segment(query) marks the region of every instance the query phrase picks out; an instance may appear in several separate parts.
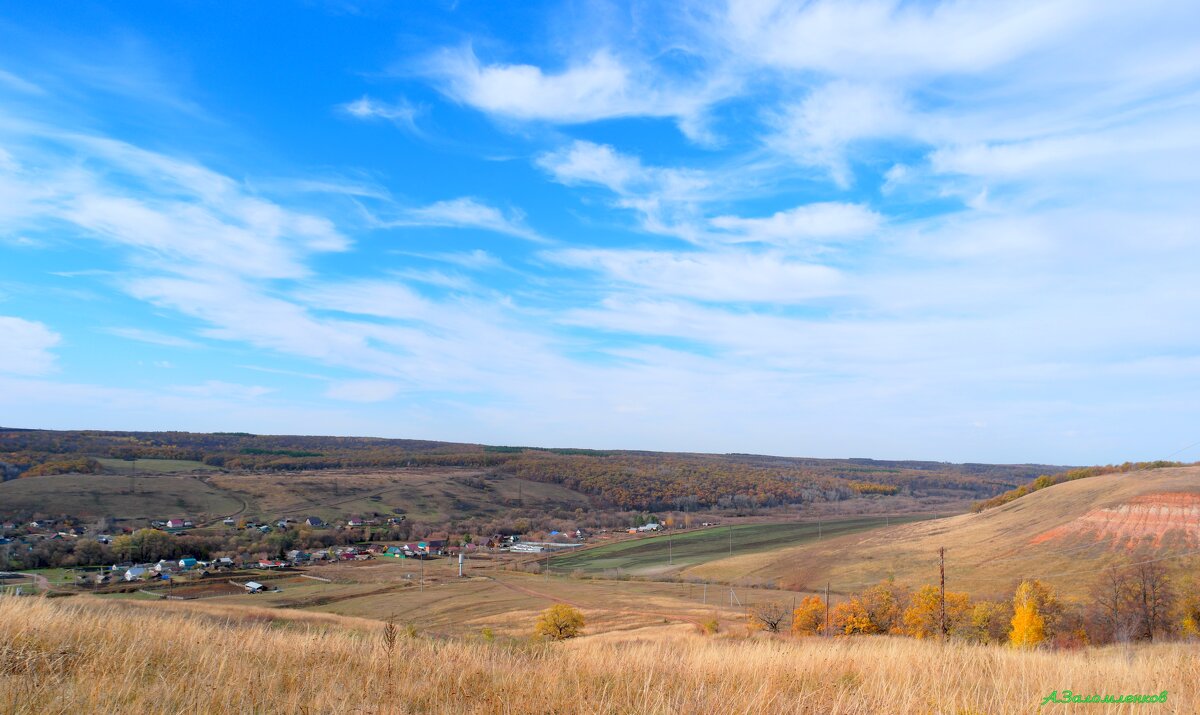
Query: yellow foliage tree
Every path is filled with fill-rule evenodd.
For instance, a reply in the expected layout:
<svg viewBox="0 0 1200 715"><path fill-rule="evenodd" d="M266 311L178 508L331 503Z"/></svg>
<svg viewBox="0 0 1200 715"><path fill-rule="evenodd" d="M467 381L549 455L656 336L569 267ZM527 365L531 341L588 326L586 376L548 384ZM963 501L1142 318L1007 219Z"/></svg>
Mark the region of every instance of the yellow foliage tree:
<svg viewBox="0 0 1200 715"><path fill-rule="evenodd" d="M1186 585L1179 603L1179 623L1181 632L1185 637L1196 638L1200 637L1200 583L1194 582Z"/></svg>
<svg viewBox="0 0 1200 715"><path fill-rule="evenodd" d="M823 599L817 596L809 596L804 598L793 612L793 617L791 630L794 635L803 636L819 635L825 630L826 605Z"/></svg>
<svg viewBox="0 0 1200 715"><path fill-rule="evenodd" d="M1052 587L1036 579L1031 579L1022 582L1015 591L1013 599L1014 610L1026 602L1033 602L1037 612L1043 619L1045 632L1048 637L1054 633L1062 611L1062 607Z"/></svg>
<svg viewBox="0 0 1200 715"><path fill-rule="evenodd" d="M862 594L863 603L877 632L882 633L900 633L902 629L902 621L904 609L904 605L908 599L907 589L891 579L887 579L865 590Z"/></svg>
<svg viewBox="0 0 1200 715"><path fill-rule="evenodd" d="M585 623L583 614L577 609L566 604L558 603L543 611L535 626L535 635L555 640L563 640L579 636Z"/></svg>
<svg viewBox="0 0 1200 715"><path fill-rule="evenodd" d="M971 614L971 638L982 643L1003 643L1007 638L1011 620L1011 605L1006 602L984 601L975 602Z"/></svg>
<svg viewBox="0 0 1200 715"><path fill-rule="evenodd" d="M1035 580L1028 580L1021 583L1015 591L1013 599L1014 614L1011 622L1010 643L1016 647L1034 647L1046 640L1049 632L1048 623L1049 617L1058 611L1059 605L1053 590L1047 585Z"/></svg>
<svg viewBox="0 0 1200 715"><path fill-rule="evenodd" d="M1029 601L1016 607L1011 624L1010 643L1015 647L1034 647L1041 643L1045 640L1045 620L1039 613L1035 602Z"/></svg>
<svg viewBox="0 0 1200 715"><path fill-rule="evenodd" d="M903 614L904 634L920 639L941 635L941 597L939 588L932 585L925 585L915 593L908 608ZM945 597L946 625L948 632L957 632L967 623L971 612L971 605L969 595L961 592L946 592Z"/></svg>

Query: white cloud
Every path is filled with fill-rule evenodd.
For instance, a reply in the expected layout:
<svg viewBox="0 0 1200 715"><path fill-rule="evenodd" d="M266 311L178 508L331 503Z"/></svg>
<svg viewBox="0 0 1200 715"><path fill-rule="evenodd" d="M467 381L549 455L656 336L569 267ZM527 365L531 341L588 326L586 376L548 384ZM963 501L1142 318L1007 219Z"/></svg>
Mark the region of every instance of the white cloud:
<svg viewBox="0 0 1200 715"><path fill-rule="evenodd" d="M468 197L441 201L422 207L406 210L400 218L378 221L378 225L385 227L425 226L481 229L540 243L549 243L547 239L525 224L524 217L520 212L511 212L507 215L497 208Z"/></svg>
<svg viewBox="0 0 1200 715"><path fill-rule="evenodd" d="M263 278L299 277L308 272L303 260L311 252L344 251L350 244L328 219L290 210L252 194L224 176L194 164L104 138L45 132L42 137L46 145L0 168L0 194L11 211L0 208L0 224L10 230L41 228L63 222L74 225L84 235L134 251L141 262L164 271L191 272L198 267ZM83 155L90 163L80 164Z"/></svg>
<svg viewBox="0 0 1200 715"><path fill-rule="evenodd" d="M246 401L255 400L274 391L270 388L262 386L231 383L219 380L209 380L197 385L177 385L172 388L177 393L205 398L228 399L238 401Z"/></svg>
<svg viewBox="0 0 1200 715"><path fill-rule="evenodd" d="M45 95L45 89L13 73L0 69L0 85L6 86L22 93L33 95Z"/></svg>
<svg viewBox="0 0 1200 715"><path fill-rule="evenodd" d="M49 373L55 369L55 357L51 350L61 342L60 336L42 323L9 316L0 316L0 372L4 372L25 375L39 375Z"/></svg>
<svg viewBox="0 0 1200 715"><path fill-rule="evenodd" d="M603 186L617 193L623 193L648 179L648 173L637 157L620 154L611 146L578 140L563 148L537 157L537 164L552 174L557 181L569 186L591 184Z"/></svg>
<svg viewBox="0 0 1200 715"><path fill-rule="evenodd" d="M114 327L103 329L103 332L120 337L140 342L168 347L191 348L198 347L198 343L187 339L150 330L132 327Z"/></svg>
<svg viewBox="0 0 1200 715"><path fill-rule="evenodd" d="M375 100L365 95L357 100L338 106L342 111L358 119L382 119L415 133L419 132L415 121L421 109L404 100L399 100L391 103Z"/></svg>
<svg viewBox="0 0 1200 715"><path fill-rule="evenodd" d="M731 234L730 241L762 242L779 245L795 245L814 240L858 238L868 235L877 230L882 222L882 216L864 205L833 202L823 202L800 206L779 212L764 218L745 218L734 216L720 216L711 220L712 225Z"/></svg>
<svg viewBox="0 0 1200 715"><path fill-rule="evenodd" d="M863 140L899 135L911 129L910 110L898 89L877 85L836 81L815 88L799 103L787 106L767 118L775 132L766 138L767 146L801 164L825 169L836 184L844 188L852 183L850 164L846 155L854 143Z"/></svg>
<svg viewBox="0 0 1200 715"><path fill-rule="evenodd" d="M1061 37L1062 32L1085 18L1090 6L1086 3L1058 0L1036 3L985 3L949 2L909 4L894 0L820 0L804 3L761 0L753 2L729 2L724 12L715 14L709 30L733 51L763 64L789 71L814 71L837 75L876 79L951 72L976 72L991 69L1011 61L1033 48Z"/></svg>
<svg viewBox="0 0 1200 715"><path fill-rule="evenodd" d="M444 83L442 89L453 99L499 117L522 120L540 120L569 124L581 123L618 117L645 116L691 118L708 102L709 91L702 87L664 88L649 68L635 69L609 51L601 50L572 63L560 72L548 74L538 67L525 64L482 64L470 48L455 52L446 51L430 60L430 73Z"/></svg>
<svg viewBox="0 0 1200 715"><path fill-rule="evenodd" d="M617 206L633 211L640 216L641 227L649 232L678 237L693 242L701 242L705 239L700 208L702 204L718 197L733 199L739 194L737 177L728 172L719 180L708 172L683 168L646 166L636 157L618 152L611 146L582 141L576 141L566 147L540 155L536 162L557 181L567 186L590 185L600 186L617 195Z"/></svg>
<svg viewBox="0 0 1200 715"><path fill-rule="evenodd" d="M434 307L415 291L399 281L360 280L351 282L320 284L299 292L298 297L305 303L315 308L355 314L409 320L421 320L430 318Z"/></svg>
<svg viewBox="0 0 1200 715"><path fill-rule="evenodd" d="M608 280L642 289L652 294L670 295L715 302L759 302L785 304L798 303L838 294L842 290L839 272L829 267L799 262L776 255L741 252L696 252L692 253L619 250L568 249L543 254L545 259L559 265L601 272Z"/></svg>
<svg viewBox="0 0 1200 715"><path fill-rule="evenodd" d="M352 380L331 383L324 393L326 397L337 400L362 403L383 402L392 399L401 390L401 385L395 382L375 380Z"/></svg>

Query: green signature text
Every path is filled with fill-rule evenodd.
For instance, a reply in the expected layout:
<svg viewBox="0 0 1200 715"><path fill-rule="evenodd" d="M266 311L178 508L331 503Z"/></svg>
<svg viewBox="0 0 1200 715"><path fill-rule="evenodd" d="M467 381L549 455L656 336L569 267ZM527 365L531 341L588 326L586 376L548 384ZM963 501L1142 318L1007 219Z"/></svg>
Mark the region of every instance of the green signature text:
<svg viewBox="0 0 1200 715"><path fill-rule="evenodd" d="M1166 703L1169 692L1165 690L1156 695L1094 695L1086 696L1075 693L1071 690L1056 691L1051 693L1042 700L1041 704L1045 705L1049 703Z"/></svg>

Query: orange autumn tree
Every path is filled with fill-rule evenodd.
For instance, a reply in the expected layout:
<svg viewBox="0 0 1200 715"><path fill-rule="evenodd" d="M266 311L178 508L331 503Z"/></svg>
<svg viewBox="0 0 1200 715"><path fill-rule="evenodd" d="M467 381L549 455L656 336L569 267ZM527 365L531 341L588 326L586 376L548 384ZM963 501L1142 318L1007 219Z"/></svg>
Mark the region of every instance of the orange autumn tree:
<svg viewBox="0 0 1200 715"><path fill-rule="evenodd" d="M855 595L848 601L837 604L832 611L831 618L832 624L836 631L846 635L867 634L875 634L883 632L873 622L862 600Z"/></svg>
<svg viewBox="0 0 1200 715"><path fill-rule="evenodd" d="M913 595L909 607L903 612L904 634L920 639L941 635L941 617L942 609L940 589L932 585L925 585ZM946 592L945 597L945 614L947 633L959 632L969 621L972 607L968 593L958 592Z"/></svg>
<svg viewBox="0 0 1200 715"><path fill-rule="evenodd" d="M808 596L803 599L793 612L793 617L791 630L794 635L803 636L820 635L826 628L826 605L824 600L817 596Z"/></svg>
<svg viewBox="0 0 1200 715"><path fill-rule="evenodd" d="M888 579L852 596L849 601L837 605L831 615L832 626L845 635L866 634L899 633L902 629L902 617L908 593L905 588Z"/></svg>

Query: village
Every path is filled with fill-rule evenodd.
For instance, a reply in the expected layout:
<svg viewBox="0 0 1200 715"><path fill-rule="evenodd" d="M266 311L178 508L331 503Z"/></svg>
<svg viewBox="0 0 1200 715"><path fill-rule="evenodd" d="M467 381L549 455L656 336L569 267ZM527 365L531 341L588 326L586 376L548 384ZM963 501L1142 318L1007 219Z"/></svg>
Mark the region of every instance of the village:
<svg viewBox="0 0 1200 715"><path fill-rule="evenodd" d="M138 594L145 597L179 600L242 594L281 593L288 584L310 584L314 580L333 580L320 574L320 567L380 560L413 561L418 570L403 579L422 587L435 574L424 562L437 561L454 566L461 577L467 564L507 568L533 568L549 555L579 549L588 543L658 533L664 526L655 516L625 530L600 530L593 535L582 530L486 535L434 533L424 539L390 540L386 538L406 517L367 517L352 515L330 523L315 515L302 518L283 517L265 522L229 517L205 526L185 517L154 518L141 529L131 525L115 528L105 522L85 526L67 518L0 523L0 590L17 596L48 591L66 593L85 591L100 595ZM34 552L69 553L61 567L22 568L21 554ZM329 543L319 548L289 548L271 556L263 555L271 534L287 537L271 543ZM172 552L182 550L177 556L146 559L118 557L153 552ZM243 547L239 549L212 549L211 542L222 537ZM206 544L194 553L186 553L186 543Z"/></svg>

